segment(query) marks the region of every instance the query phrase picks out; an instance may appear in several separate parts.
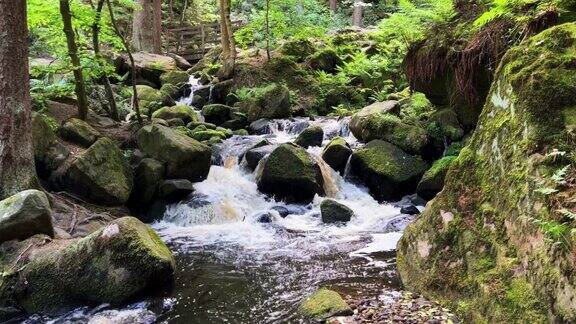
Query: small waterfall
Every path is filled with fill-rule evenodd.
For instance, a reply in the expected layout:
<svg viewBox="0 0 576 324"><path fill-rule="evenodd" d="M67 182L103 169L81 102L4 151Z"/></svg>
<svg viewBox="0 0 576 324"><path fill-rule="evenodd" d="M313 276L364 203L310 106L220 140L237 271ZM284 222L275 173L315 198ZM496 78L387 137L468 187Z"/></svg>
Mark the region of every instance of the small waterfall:
<svg viewBox="0 0 576 324"><path fill-rule="evenodd" d="M188 96L185 96L180 99L177 103L183 105L189 106L191 107L192 105L195 91L201 87L203 86L200 83L200 79L192 75L189 80L188 83L190 92Z"/></svg>
<svg viewBox="0 0 576 324"><path fill-rule="evenodd" d="M349 177L350 172L351 168L351 164L352 154L348 157L344 171L343 176L344 179L348 179Z"/></svg>
<svg viewBox="0 0 576 324"><path fill-rule="evenodd" d="M317 163L320 168L323 179L323 185L326 196L330 198L337 198L340 190L335 176L335 172L322 158L314 157Z"/></svg>
<svg viewBox="0 0 576 324"><path fill-rule="evenodd" d="M214 86L215 85L211 84L209 89L209 93L208 102L209 104L212 103L213 92Z"/></svg>

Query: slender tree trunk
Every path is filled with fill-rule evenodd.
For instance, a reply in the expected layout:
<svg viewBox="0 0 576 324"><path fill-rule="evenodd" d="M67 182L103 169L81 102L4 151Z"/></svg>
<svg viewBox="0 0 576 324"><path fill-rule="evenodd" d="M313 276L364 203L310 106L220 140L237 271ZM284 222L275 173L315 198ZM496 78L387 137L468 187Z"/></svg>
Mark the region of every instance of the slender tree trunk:
<svg viewBox="0 0 576 324"><path fill-rule="evenodd" d="M75 92L77 97L79 118L85 120L87 116L88 109L88 105L84 81L80 59L78 55L78 48L75 39L75 34L72 25L70 8L69 4L69 0L60 0L60 11L63 21L64 26L63 30L66 36L68 51L73 68L73 72L75 80Z"/></svg>
<svg viewBox="0 0 576 324"><path fill-rule="evenodd" d="M329 0L329 7L331 12L336 13L337 11L338 5L338 1L336 0Z"/></svg>
<svg viewBox="0 0 576 324"><path fill-rule="evenodd" d="M362 23L363 15L363 11L364 7L363 6L363 2L360 0L355 0L354 3L353 20L353 24L354 26L362 28L363 26L363 21Z"/></svg>
<svg viewBox="0 0 576 324"><path fill-rule="evenodd" d="M223 49L222 57L223 61L222 67L219 72L218 75L220 79L228 79L232 77L234 69L236 54L235 42L233 34L233 29L230 14L230 0L219 0L220 6L219 10L220 16L221 42Z"/></svg>
<svg viewBox="0 0 576 324"><path fill-rule="evenodd" d="M26 0L0 0L0 200L23 190L37 187L37 183L34 163L31 130L31 102L29 90L28 40Z"/></svg>
<svg viewBox="0 0 576 324"><path fill-rule="evenodd" d="M270 24L269 20L270 6L270 0L266 0L266 17L265 15L266 29L265 33L266 35L266 50L267 58L269 61L271 57L270 52Z"/></svg>
<svg viewBox="0 0 576 324"><path fill-rule="evenodd" d="M133 94L132 98L132 102L133 108L136 114L137 120L140 125L144 124L143 123L139 108L138 94L136 85L135 74L135 64L133 56L129 45L126 40L124 36L120 31L116 22L112 6L110 0L106 0L109 10L110 17L112 25L114 30L117 35L121 40L129 57L130 62L131 66L131 79Z"/></svg>
<svg viewBox="0 0 576 324"><path fill-rule="evenodd" d="M94 53L96 58L96 61L100 63L102 59L100 52L99 34L100 30L101 15L105 0L99 0L95 8L96 13L94 23L92 27L92 37ZM114 94L108 77L105 73L103 76L103 84L105 93L109 106L109 110L108 112L111 118L119 122L119 117L118 110L116 102L114 98Z"/></svg>
<svg viewBox="0 0 576 324"><path fill-rule="evenodd" d="M138 8L134 11L133 22L132 45L138 51L144 51L157 54L161 53L161 0L137 0Z"/></svg>

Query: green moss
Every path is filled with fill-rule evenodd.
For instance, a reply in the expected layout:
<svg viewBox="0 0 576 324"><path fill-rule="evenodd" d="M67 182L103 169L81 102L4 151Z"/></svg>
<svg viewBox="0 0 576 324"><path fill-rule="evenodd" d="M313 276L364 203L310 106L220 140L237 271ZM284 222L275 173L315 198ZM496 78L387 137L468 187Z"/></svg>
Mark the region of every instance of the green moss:
<svg viewBox="0 0 576 324"><path fill-rule="evenodd" d="M303 301L299 309L300 314L308 318L318 320L324 320L333 316L348 315L352 315L352 310L337 292L323 288L317 291Z"/></svg>
<svg viewBox="0 0 576 324"><path fill-rule="evenodd" d="M155 111L152 115L153 118L157 118L167 120L178 118L183 119L184 123L197 122L199 121L199 117L197 113L192 109L194 108L184 105L176 105L169 107L163 107Z"/></svg>
<svg viewBox="0 0 576 324"><path fill-rule="evenodd" d="M170 71L163 73L160 77L161 82L164 86L164 84L181 85L185 84L189 82L190 76L187 72L181 71Z"/></svg>

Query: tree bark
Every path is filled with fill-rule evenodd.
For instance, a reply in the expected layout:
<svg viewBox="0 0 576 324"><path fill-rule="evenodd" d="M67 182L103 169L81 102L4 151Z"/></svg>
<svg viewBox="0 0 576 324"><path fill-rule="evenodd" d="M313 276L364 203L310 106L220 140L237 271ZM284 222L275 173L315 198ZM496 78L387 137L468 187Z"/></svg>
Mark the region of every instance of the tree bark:
<svg viewBox="0 0 576 324"><path fill-rule="evenodd" d="M234 72L234 69L236 54L235 42L233 33L234 33L230 16L230 0L219 0L220 27L221 31L221 43L223 48L222 57L223 63L218 75L219 79L227 79L231 78Z"/></svg>
<svg viewBox="0 0 576 324"><path fill-rule="evenodd" d="M269 20L270 6L270 0L266 0L266 14L265 18L266 27L265 25L266 30L265 35L266 33L266 49L267 59L269 60L271 59L270 50L270 24Z"/></svg>
<svg viewBox="0 0 576 324"><path fill-rule="evenodd" d="M335 13L337 12L338 2L337 0L329 0L329 7L331 12Z"/></svg>
<svg viewBox="0 0 576 324"><path fill-rule="evenodd" d="M135 10L133 18L132 46L138 51L144 51L159 54L161 53L161 34L162 28L161 13L161 0L137 0L138 8Z"/></svg>
<svg viewBox="0 0 576 324"><path fill-rule="evenodd" d="M94 53L99 66L102 61L102 58L100 54L100 50L99 35L100 29L101 15L103 7L105 0L99 0L95 8L95 17L94 22L92 26L92 37ZM119 121L119 117L117 105L115 100L113 91L108 77L105 73L103 76L103 84L106 97L109 107L109 112L110 117L116 121Z"/></svg>
<svg viewBox="0 0 576 324"><path fill-rule="evenodd" d="M108 6L111 22L114 30L117 35L121 40L129 57L130 62L131 66L131 79L133 94L132 98L132 102L133 108L136 114L137 121L141 126L143 123L139 108L138 94L136 85L135 74L135 62L129 45L124 35L121 33L116 21L113 10L110 0L106 0Z"/></svg>
<svg viewBox="0 0 576 324"><path fill-rule="evenodd" d="M364 7L363 6L363 2L360 0L355 0L354 3L353 20L353 24L354 26L362 28L363 26L363 21L362 23L363 15L363 11Z"/></svg>
<svg viewBox="0 0 576 324"><path fill-rule="evenodd" d="M85 120L87 116L88 109L88 105L82 69L79 56L78 55L78 49L75 38L75 34L72 25L70 8L69 4L69 0L60 0L60 11L63 21L64 26L63 30L66 36L68 51L73 68L73 72L75 80L75 91L78 103L78 112L79 118Z"/></svg>
<svg viewBox="0 0 576 324"><path fill-rule="evenodd" d="M28 43L26 0L0 0L0 200L21 191L38 186L36 177L33 154L31 126L31 100L29 90Z"/></svg>

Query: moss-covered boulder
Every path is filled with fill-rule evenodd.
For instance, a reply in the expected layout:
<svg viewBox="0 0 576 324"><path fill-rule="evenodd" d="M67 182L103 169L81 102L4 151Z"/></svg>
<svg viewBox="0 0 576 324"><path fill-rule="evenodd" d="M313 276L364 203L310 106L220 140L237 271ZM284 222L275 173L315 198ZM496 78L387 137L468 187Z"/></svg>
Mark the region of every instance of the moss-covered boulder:
<svg viewBox="0 0 576 324"><path fill-rule="evenodd" d="M435 112L430 116L428 130L432 129L437 130L438 133L434 134L437 137L441 137L442 140L447 139L451 141L457 141L461 139L464 135L464 131L460 125L458 117L454 111L448 108L446 109L442 109Z"/></svg>
<svg viewBox="0 0 576 324"><path fill-rule="evenodd" d="M187 72L183 71L175 70L174 71L170 71L163 73L160 77L160 78L162 85L169 84L174 85L179 87L188 83L190 78L190 76Z"/></svg>
<svg viewBox="0 0 576 324"><path fill-rule="evenodd" d="M33 144L34 152L34 156L37 163L43 161L46 151L56 142L56 137L48 121L46 116L36 112L32 112L32 118L31 127Z"/></svg>
<svg viewBox="0 0 576 324"><path fill-rule="evenodd" d="M209 170L211 162L211 148L187 136L167 127L161 125L153 124L144 126L137 134L137 140L139 148L144 152L155 159L165 163L166 167L166 177L187 179L193 182L201 181L205 179Z"/></svg>
<svg viewBox="0 0 576 324"><path fill-rule="evenodd" d="M305 299L304 299L299 308L298 312L303 316L311 320L320 321L324 321L331 317L338 316L345 316L352 315L353 311L343 298L336 292L325 288L321 288Z"/></svg>
<svg viewBox="0 0 576 324"><path fill-rule="evenodd" d="M154 159L148 158L144 158L137 166L134 171L134 188L130 197L130 206L136 209L143 209L150 205L157 194L159 185L163 178L165 169L164 165L160 162Z"/></svg>
<svg viewBox="0 0 576 324"><path fill-rule="evenodd" d="M252 122L264 118L268 119L285 118L290 117L292 112L291 110L290 93L289 89L284 85L273 83L263 87L253 89L250 97L239 103L240 110L246 114L249 122Z"/></svg>
<svg viewBox="0 0 576 324"><path fill-rule="evenodd" d="M576 322L576 308L574 304L576 293L574 224L570 217L574 210L573 185L564 185L574 180L574 128L576 124L576 24L570 23L553 27L528 39L505 54L498 69L475 131L470 141L450 166L443 189L414 223L408 226L398 245L398 266L403 282L408 288L449 305L467 322Z"/></svg>
<svg viewBox="0 0 576 324"><path fill-rule="evenodd" d="M447 156L434 162L431 168L427 170L418 184L416 191L419 196L427 200L433 199L435 195L442 190L444 184L444 180L450 166L456 157L452 156Z"/></svg>
<svg viewBox="0 0 576 324"><path fill-rule="evenodd" d="M83 305L98 305L104 303L119 304L141 295L172 281L175 267L175 261L172 253L151 228L133 217L125 217L116 220L100 230L63 247L50 246L40 253L36 253L30 261L11 279L17 304L29 313L41 312L51 314Z"/></svg>
<svg viewBox="0 0 576 324"><path fill-rule="evenodd" d="M307 128L301 133L298 136L295 141L296 144L306 148L313 146L321 146L323 141L324 136L324 132L321 126L311 126Z"/></svg>
<svg viewBox="0 0 576 324"><path fill-rule="evenodd" d="M428 135L426 130L420 127L411 125L405 123L398 117L388 112L394 110L392 100L389 105L368 106L357 113L351 118L350 125L350 129L354 136L360 140L366 142L376 139L384 140L398 146L405 151L412 154L420 154L428 143Z"/></svg>
<svg viewBox="0 0 576 324"><path fill-rule="evenodd" d="M326 48L319 51L310 56L307 60L307 64L313 69L323 71L329 73L335 73L338 65L342 64L342 60L334 49L330 48Z"/></svg>
<svg viewBox="0 0 576 324"><path fill-rule="evenodd" d="M92 146L72 159L68 165L64 165L65 169L56 171L54 175L56 182L66 190L94 202L107 205L117 205L124 204L129 198L133 185L131 169L124 157L122 152L114 142L108 138L102 137L95 142Z"/></svg>
<svg viewBox="0 0 576 324"><path fill-rule="evenodd" d="M60 128L59 131L61 137L66 140L80 145L86 147L90 146L102 135L86 122L80 119L72 118L64 123Z"/></svg>
<svg viewBox="0 0 576 324"><path fill-rule="evenodd" d="M216 125L220 125L227 121L231 119L232 107L226 105L220 104L210 104L202 107L202 113L204 117L206 122L211 123Z"/></svg>
<svg viewBox="0 0 576 324"><path fill-rule="evenodd" d="M315 46L309 39L299 38L295 38L287 41L283 43L280 49L281 53L286 55L293 56L299 62L303 62L309 55L313 54L316 50Z"/></svg>
<svg viewBox="0 0 576 324"><path fill-rule="evenodd" d="M164 106L171 106L175 105L174 98L170 97L170 94L158 90L146 85L136 85L138 97L140 112L144 115L148 115L153 112L158 108Z"/></svg>
<svg viewBox="0 0 576 324"><path fill-rule="evenodd" d="M323 223L334 223L349 222L354 215L354 212L348 207L331 199L325 199L320 206L321 214L321 218Z"/></svg>
<svg viewBox="0 0 576 324"><path fill-rule="evenodd" d="M209 140L213 138L225 139L228 137L227 136L224 132L216 130L208 129L204 130L196 129L191 132L190 137L198 141L205 141Z"/></svg>
<svg viewBox="0 0 576 324"><path fill-rule="evenodd" d="M156 87L160 87L160 76L169 71L177 71L178 69L176 62L172 57L145 52L137 52L132 53L135 63L135 77L137 84L148 84ZM129 58L125 53L115 59L115 63L116 69L119 75L123 75L132 73L132 67Z"/></svg>
<svg viewBox="0 0 576 324"><path fill-rule="evenodd" d="M55 235L52 223L50 204L47 197L43 192L36 190L25 190L0 201L0 243L15 239L23 240L36 234L45 234L51 236Z"/></svg>
<svg viewBox="0 0 576 324"><path fill-rule="evenodd" d="M323 160L333 169L343 174L345 170L347 163L352 153L352 150L349 145L344 138L340 137L336 137L330 141L328 145L324 149L322 155Z"/></svg>
<svg viewBox="0 0 576 324"><path fill-rule="evenodd" d="M166 120L166 121L177 118L181 119L185 124L192 122L198 122L199 118L198 114L192 109L194 108L184 105L177 105L169 107L163 107L155 111L152 115L153 118L157 118Z"/></svg>
<svg viewBox="0 0 576 324"><path fill-rule="evenodd" d="M323 183L323 178L319 167L308 153L302 148L293 144L287 143L279 146L272 152L264 163L263 170L257 181L259 190L263 192L274 196L279 199L297 202L308 202L312 200L315 194L324 194Z"/></svg>
<svg viewBox="0 0 576 324"><path fill-rule="evenodd" d="M391 201L398 200L407 194L413 193L422 176L427 169L427 165L420 158L412 156L403 151L394 145L381 140L373 140L364 147L353 154L351 160L351 172L366 184L369 189L371 194L379 201Z"/></svg>

